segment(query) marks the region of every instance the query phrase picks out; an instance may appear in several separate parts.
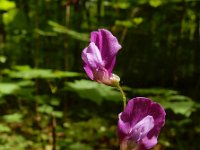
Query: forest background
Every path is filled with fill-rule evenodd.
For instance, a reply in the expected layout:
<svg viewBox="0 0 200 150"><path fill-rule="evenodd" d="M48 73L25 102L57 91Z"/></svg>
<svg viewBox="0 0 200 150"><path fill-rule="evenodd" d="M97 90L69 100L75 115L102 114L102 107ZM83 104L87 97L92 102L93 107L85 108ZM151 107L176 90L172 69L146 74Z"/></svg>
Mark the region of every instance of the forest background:
<svg viewBox="0 0 200 150"><path fill-rule="evenodd" d="M121 77L121 83L128 98L139 96L148 97L160 103L167 110L166 123L159 137L159 142L153 150L196 150L200 149L199 143L200 139L200 121L199 117L200 107L200 0L194 0L78 0L0 0L0 150L52 150L119 150L116 131L118 115L122 110L122 102L119 92L114 88L90 81L83 70L81 55L82 50L88 45L90 32L102 27L110 30L118 39L122 47L117 57L117 62L114 72Z"/></svg>

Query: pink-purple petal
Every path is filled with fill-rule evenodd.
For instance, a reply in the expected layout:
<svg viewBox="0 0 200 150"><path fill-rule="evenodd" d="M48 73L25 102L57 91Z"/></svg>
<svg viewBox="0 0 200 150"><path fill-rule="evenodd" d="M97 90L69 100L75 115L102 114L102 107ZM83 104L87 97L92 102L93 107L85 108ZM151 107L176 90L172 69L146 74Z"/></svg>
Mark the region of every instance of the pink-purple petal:
<svg viewBox="0 0 200 150"><path fill-rule="evenodd" d="M157 138L158 137L154 136L150 138L148 138L147 136L143 138L141 142L143 146L147 149L149 149L153 147L157 144Z"/></svg>
<svg viewBox="0 0 200 150"><path fill-rule="evenodd" d="M85 63L83 64L84 68L84 69L88 76L91 80L94 80L94 77L92 69L87 65Z"/></svg>
<svg viewBox="0 0 200 150"><path fill-rule="evenodd" d="M142 119L147 116L149 110L147 109L149 109L151 105L151 101L149 99L141 97L136 97L138 98L134 98L128 101L128 103L125 109L122 114L122 117L126 118L128 120L124 120L127 121L133 126Z"/></svg>
<svg viewBox="0 0 200 150"><path fill-rule="evenodd" d="M131 138L135 140L137 142L144 138L148 133L154 126L154 121L153 117L148 115L149 116L147 116L141 120L131 129L130 134Z"/></svg>
<svg viewBox="0 0 200 150"><path fill-rule="evenodd" d="M92 42L91 42L88 47L85 48L82 53L82 57L81 55L83 61L83 65L84 69L89 77L93 80L94 78L94 71L100 68L103 68L103 61L99 50L97 46Z"/></svg>
<svg viewBox="0 0 200 150"><path fill-rule="evenodd" d="M112 71L115 64L116 57L117 53L121 47L121 46L118 42L117 38L115 36L114 37L110 31L104 29L100 29L97 31L95 31L91 33L91 37L90 42L94 42L95 44L99 49L102 56L103 60L105 64L105 69L107 69L109 73L109 75Z"/></svg>
<svg viewBox="0 0 200 150"><path fill-rule="evenodd" d="M118 116L118 120L119 118L118 123L118 134L120 134L120 138L119 136L120 140L119 138L120 142L124 139L125 139L125 138L127 135L127 133L128 135L131 128L130 123L128 122L124 122L121 118L122 113L121 112Z"/></svg>
<svg viewBox="0 0 200 150"><path fill-rule="evenodd" d="M99 68L102 68L103 66L103 61L100 53L98 49L94 43L90 43L88 47L83 50L82 55L82 59L86 65L91 66L89 67L95 70Z"/></svg>
<svg viewBox="0 0 200 150"><path fill-rule="evenodd" d="M157 139L160 132L160 129L164 126L165 120L165 116L166 114L162 106L155 102L154 102L147 98L142 97L139 97L129 100L127 105L123 112L121 114L118 123L118 131L119 139L120 143L123 143L123 141L127 141L128 138L129 140L130 141L125 143L131 143L131 140L133 143L137 143L137 145L138 149L142 149L146 150L151 148L157 144ZM119 126L122 124L130 124L131 133L127 134L125 129L119 129L121 128L125 128L125 126ZM124 123L119 123L119 121ZM133 129L139 129L137 130L133 131L135 130Z"/></svg>

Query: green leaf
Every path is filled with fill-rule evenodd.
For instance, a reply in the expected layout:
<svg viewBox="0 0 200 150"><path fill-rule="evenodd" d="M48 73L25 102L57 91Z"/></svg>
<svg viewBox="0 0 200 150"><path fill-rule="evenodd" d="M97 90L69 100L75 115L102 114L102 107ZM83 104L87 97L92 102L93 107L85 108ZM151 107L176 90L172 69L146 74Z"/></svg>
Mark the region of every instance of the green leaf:
<svg viewBox="0 0 200 150"><path fill-rule="evenodd" d="M52 106L53 105L54 106L58 106L60 104L60 100L57 98L52 98L50 102Z"/></svg>
<svg viewBox="0 0 200 150"><path fill-rule="evenodd" d="M160 0L150 0L149 3L152 7L157 7L161 5L162 3L162 1Z"/></svg>
<svg viewBox="0 0 200 150"><path fill-rule="evenodd" d="M18 65L11 67L15 70L22 71L30 70L31 69L30 66L26 65Z"/></svg>
<svg viewBox="0 0 200 150"><path fill-rule="evenodd" d="M63 33L67 34L73 38L79 40L88 42L89 40L89 34L85 33L80 33L74 30L72 30L55 22L51 21L49 21L48 23L51 27L52 25L53 31L54 31L58 33Z"/></svg>
<svg viewBox="0 0 200 150"><path fill-rule="evenodd" d="M154 95L156 96L161 95L166 96L171 95L178 94L178 92L173 90L166 89L160 88L145 88L141 89L143 88L140 88L136 89L132 89L132 91L135 95L139 95L137 94L145 96L150 96Z"/></svg>
<svg viewBox="0 0 200 150"><path fill-rule="evenodd" d="M52 114L53 111L53 107L45 104L40 106L37 108L37 111L41 113Z"/></svg>
<svg viewBox="0 0 200 150"><path fill-rule="evenodd" d="M18 84L14 83L0 83L0 94L12 94L16 91L20 89L20 86Z"/></svg>
<svg viewBox="0 0 200 150"><path fill-rule="evenodd" d="M73 144L72 144L69 146L69 150L82 150L80 149L85 150L93 150L93 148L88 145L80 143L75 143Z"/></svg>
<svg viewBox="0 0 200 150"><path fill-rule="evenodd" d="M15 122L21 122L22 120L22 116L23 118L22 114L18 113L14 113L12 114L4 115L3 118L6 122L10 123Z"/></svg>
<svg viewBox="0 0 200 150"><path fill-rule="evenodd" d="M76 72L62 71L56 70L58 71L54 71L54 73L57 78L70 77L77 77L83 75L81 74Z"/></svg>
<svg viewBox="0 0 200 150"><path fill-rule="evenodd" d="M7 126L3 124L0 124L0 133L5 132L9 133L10 131L11 133L11 129Z"/></svg>
<svg viewBox="0 0 200 150"><path fill-rule="evenodd" d="M13 70L4 70L3 72L4 74L8 74L11 78L19 78L26 79L43 78L57 78L72 77L76 77L81 75L81 74L76 72L60 71L61 70L54 71L50 69L44 69L40 68L36 69L35 68L31 68L28 66L15 66L14 65Z"/></svg>
<svg viewBox="0 0 200 150"><path fill-rule="evenodd" d="M130 7L130 3L126 2L116 2L118 3L113 3L113 7L115 8L122 9L128 9Z"/></svg>
<svg viewBox="0 0 200 150"><path fill-rule="evenodd" d="M15 18L16 14L17 16L18 10L19 9L14 9L12 10L11 10L3 14L3 20L4 24L7 24L5 25L12 23Z"/></svg>
<svg viewBox="0 0 200 150"><path fill-rule="evenodd" d="M53 115L57 118L62 118L63 116L63 112L59 111L53 111Z"/></svg>
<svg viewBox="0 0 200 150"><path fill-rule="evenodd" d="M116 25L121 26L128 27L132 27L133 25L133 23L131 21L127 20L123 21L119 20L116 20L115 23Z"/></svg>
<svg viewBox="0 0 200 150"><path fill-rule="evenodd" d="M8 58L2 55L0 55L0 63L5 63L7 59Z"/></svg>
<svg viewBox="0 0 200 150"><path fill-rule="evenodd" d="M15 2L6 0L0 0L0 10L5 10L6 11L10 9L17 7L16 6Z"/></svg>
<svg viewBox="0 0 200 150"><path fill-rule="evenodd" d="M23 150L27 149L27 147L33 146L33 142L28 140L27 137L21 136L23 135L14 134L10 134L4 135L6 134L1 134L0 140L1 142L0 150L12 150L10 149L19 150Z"/></svg>
<svg viewBox="0 0 200 150"><path fill-rule="evenodd" d="M82 98L88 99L97 103L98 104L102 104L100 103L104 100L116 101L120 101L122 99L120 99L121 97L119 92L115 90L115 88L109 86L103 85L105 84L100 84L96 82L87 80L77 80L74 82L70 82L65 85L67 85L67 89L75 92Z"/></svg>
<svg viewBox="0 0 200 150"><path fill-rule="evenodd" d="M162 101L161 103L166 109L168 108L172 110L175 114L181 114L187 116L185 117L189 117L191 114L195 109L194 105L195 103L188 97L181 95L171 95L173 96L168 96L166 100L167 101Z"/></svg>
<svg viewBox="0 0 200 150"><path fill-rule="evenodd" d="M135 17L133 20L133 22L137 25L141 24L143 22L143 18L141 17Z"/></svg>
<svg viewBox="0 0 200 150"><path fill-rule="evenodd" d="M10 30L15 33L20 33L22 30L24 34L25 33L26 33L29 27L28 24L26 16L22 10L18 8L14 8L3 14L3 22L6 26L7 28L5 29ZM20 36L13 37L13 36L12 34L12 38L18 41L14 41L12 42L18 43L21 38ZM10 38L9 41L11 40Z"/></svg>
<svg viewBox="0 0 200 150"><path fill-rule="evenodd" d="M109 6L114 8L117 9L128 9L130 7L130 3L128 2L115 2L103 1L103 5L105 6Z"/></svg>

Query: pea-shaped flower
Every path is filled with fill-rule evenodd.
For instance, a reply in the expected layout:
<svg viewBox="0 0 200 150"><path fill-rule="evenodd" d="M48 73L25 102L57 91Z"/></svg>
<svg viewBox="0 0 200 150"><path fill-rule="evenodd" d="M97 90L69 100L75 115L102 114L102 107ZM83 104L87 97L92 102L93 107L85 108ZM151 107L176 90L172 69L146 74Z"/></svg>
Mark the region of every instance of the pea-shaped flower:
<svg viewBox="0 0 200 150"><path fill-rule="evenodd" d="M119 114L118 127L118 131L119 141L121 146L121 150L145 150L149 149L153 147L157 144L157 139L161 129L164 125L165 121L165 116L166 114L162 106L155 102L154 102L147 98L142 97L139 97L129 100L127 105L124 110L124 111Z"/></svg>
<svg viewBox="0 0 200 150"><path fill-rule="evenodd" d="M100 29L97 31L93 31L91 34L89 46L84 49L82 53L82 57L84 69L91 80L94 80L100 83L105 83L103 84L114 86L119 82L120 78L116 75L112 73L113 68L115 64L116 58L117 53L121 47L116 37L112 35L112 33L105 29Z"/></svg>

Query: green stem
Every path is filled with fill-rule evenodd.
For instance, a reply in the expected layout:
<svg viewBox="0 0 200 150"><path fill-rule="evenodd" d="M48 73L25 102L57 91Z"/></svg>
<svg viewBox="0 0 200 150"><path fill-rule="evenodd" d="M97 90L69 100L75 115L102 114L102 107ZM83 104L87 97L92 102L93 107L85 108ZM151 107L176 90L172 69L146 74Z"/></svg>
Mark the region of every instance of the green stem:
<svg viewBox="0 0 200 150"><path fill-rule="evenodd" d="M118 88L122 96L123 102L124 109L126 106L126 97L124 92L121 86L119 85L121 84L117 84L117 88Z"/></svg>

